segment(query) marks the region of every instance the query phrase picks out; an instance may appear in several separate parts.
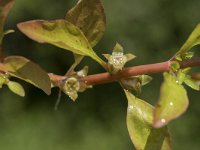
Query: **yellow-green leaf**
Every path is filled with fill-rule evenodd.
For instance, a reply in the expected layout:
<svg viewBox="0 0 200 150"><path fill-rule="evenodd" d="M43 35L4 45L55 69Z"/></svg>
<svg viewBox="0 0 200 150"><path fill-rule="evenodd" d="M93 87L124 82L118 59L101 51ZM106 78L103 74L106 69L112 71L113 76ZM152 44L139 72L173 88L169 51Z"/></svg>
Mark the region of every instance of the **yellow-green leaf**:
<svg viewBox="0 0 200 150"><path fill-rule="evenodd" d="M25 95L25 92L23 87L21 87L23 86L18 83L13 81L9 81L7 84L7 85L12 92L22 97L26 96Z"/></svg>
<svg viewBox="0 0 200 150"><path fill-rule="evenodd" d="M193 89L199 91L200 90L200 86L198 82L194 80L188 75L187 77L186 75L186 79L185 77L184 83Z"/></svg>
<svg viewBox="0 0 200 150"><path fill-rule="evenodd" d="M36 64L26 58L19 56L11 56L4 59L4 65L7 70L10 74L10 75L21 79L32 84L41 89L47 94L49 95L51 92L51 83L48 74L40 67Z"/></svg>
<svg viewBox="0 0 200 150"><path fill-rule="evenodd" d="M165 125L170 121L177 118L185 112L187 108L189 103L187 93L184 87L177 82L179 81L176 81L176 77L168 73L164 73L164 81L162 84L160 91L160 95L159 100L155 108L154 113L154 127L159 128Z"/></svg>
<svg viewBox="0 0 200 150"><path fill-rule="evenodd" d="M67 12L66 19L67 20L75 25L80 28L90 43L93 48L99 41L102 37L105 31L106 21L105 12L104 14L104 9L100 0L80 0L72 9Z"/></svg>
<svg viewBox="0 0 200 150"><path fill-rule="evenodd" d="M177 56L178 55L183 54L189 50L193 47L199 44L200 44L200 24L198 24L189 37L184 44L180 49L175 55L173 58Z"/></svg>
<svg viewBox="0 0 200 150"><path fill-rule="evenodd" d="M15 1L16 0L0 0L0 44L1 44L4 34L3 27L4 29L4 23L7 17L9 12L13 5Z"/></svg>
<svg viewBox="0 0 200 150"><path fill-rule="evenodd" d="M90 57L96 61L104 67L106 66L105 62L100 58L98 57L91 47L90 43L88 41L80 29L68 21L64 20L65 19L61 19L59 20L46 21L44 20L34 20L21 23L17 25L20 30L27 36L32 39L40 43L48 43L72 52L81 55Z"/></svg>
<svg viewBox="0 0 200 150"><path fill-rule="evenodd" d="M127 99L128 99L127 118L127 125L129 133L129 134L134 145L137 150L171 150L170 136L167 127L165 127L158 129L152 127L153 119L153 106L152 106L146 102L136 97L129 92L125 91Z"/></svg>

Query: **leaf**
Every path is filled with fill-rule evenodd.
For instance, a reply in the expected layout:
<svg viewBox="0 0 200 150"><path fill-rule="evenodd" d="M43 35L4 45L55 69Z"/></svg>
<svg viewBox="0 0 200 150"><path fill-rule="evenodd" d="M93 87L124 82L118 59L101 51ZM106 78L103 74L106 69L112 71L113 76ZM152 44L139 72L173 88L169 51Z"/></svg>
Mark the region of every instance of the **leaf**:
<svg viewBox="0 0 200 150"><path fill-rule="evenodd" d="M69 50L74 53L85 56L89 56L100 64L105 68L106 64L102 59L98 57L91 47L88 41L84 35L79 28L75 26L71 23L65 20L61 19L59 20L46 21L44 20L34 20L21 23L17 25L20 30L27 36L32 39L40 43L48 43L66 50Z"/></svg>
<svg viewBox="0 0 200 150"><path fill-rule="evenodd" d="M99 41L102 37L105 31L106 21L105 12L104 14L104 9L100 0L79 0L77 4L72 9L67 12L66 16L66 20L72 23L78 27L79 27L86 37L90 43L93 48Z"/></svg>
<svg viewBox="0 0 200 150"><path fill-rule="evenodd" d="M153 117L153 106L152 106L146 102L136 97L129 92L125 91L127 99L128 99L127 119L127 125L129 133L129 134L134 145L137 150L171 150L170 136L167 127L159 128L161 129L156 129L152 127Z"/></svg>
<svg viewBox="0 0 200 150"><path fill-rule="evenodd" d="M184 87L177 82L176 81L175 77L168 73L164 73L164 81L161 86L159 100L155 108L154 113L154 127L159 128L165 125L170 121L177 118L185 112L187 108L189 103L187 93Z"/></svg>
<svg viewBox="0 0 200 150"><path fill-rule="evenodd" d="M198 82L194 80L188 75L187 77L186 75L186 79L185 77L184 83L193 89L199 91L200 90L200 86Z"/></svg>
<svg viewBox="0 0 200 150"><path fill-rule="evenodd" d="M200 44L200 24L198 24L189 37L184 44L180 49L175 55L173 58L174 58L178 55L183 54L188 51L193 47Z"/></svg>
<svg viewBox="0 0 200 150"><path fill-rule="evenodd" d="M104 14L104 9L100 0L80 0L82 1L78 1L78 2L72 9L68 11L65 18L66 18L66 20L70 22L76 26L79 27L86 37L92 47L93 47L99 42L103 35L105 31L106 21L105 12ZM71 68L69 69L68 73L74 70L76 66L80 63L84 56L79 55L75 55L75 61Z"/></svg>
<svg viewBox="0 0 200 150"><path fill-rule="evenodd" d="M0 44L1 44L4 34L3 30L4 24L5 21L7 17L10 10L14 4L15 0L0 0Z"/></svg>
<svg viewBox="0 0 200 150"><path fill-rule="evenodd" d="M25 95L25 92L23 87L18 83L13 81L9 81L7 84L7 85L12 92L22 97L26 96Z"/></svg>
<svg viewBox="0 0 200 150"><path fill-rule="evenodd" d="M5 58L4 63L6 69L7 69L11 76L13 76L21 79L27 82L32 84L41 89L47 94L49 95L51 92L51 83L49 77L45 71L36 64L26 58L19 56L12 56Z"/></svg>

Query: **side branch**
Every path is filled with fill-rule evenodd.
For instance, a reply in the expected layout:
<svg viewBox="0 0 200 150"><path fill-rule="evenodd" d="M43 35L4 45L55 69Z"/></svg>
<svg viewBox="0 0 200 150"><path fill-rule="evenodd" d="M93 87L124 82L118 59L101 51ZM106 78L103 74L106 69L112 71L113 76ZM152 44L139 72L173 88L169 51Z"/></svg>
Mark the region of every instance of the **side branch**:
<svg viewBox="0 0 200 150"><path fill-rule="evenodd" d="M147 74L160 73L169 71L170 69L171 62L170 61L166 61L166 62L157 63L137 66L124 68L123 70L115 75L112 75L108 73L103 73L91 75L79 79L89 85L93 85L102 84L108 83L120 80L120 79L138 75ZM191 67L200 66L200 58L193 58L195 59L187 60L180 62L181 68ZM49 74L50 77L54 82L62 80L66 78L65 76L61 76L53 74Z"/></svg>

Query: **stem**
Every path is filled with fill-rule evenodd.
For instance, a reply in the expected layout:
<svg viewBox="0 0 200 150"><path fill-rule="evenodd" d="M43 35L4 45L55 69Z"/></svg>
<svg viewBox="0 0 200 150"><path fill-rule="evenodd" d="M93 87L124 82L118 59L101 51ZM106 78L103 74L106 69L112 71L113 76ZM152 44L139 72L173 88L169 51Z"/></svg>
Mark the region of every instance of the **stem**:
<svg viewBox="0 0 200 150"><path fill-rule="evenodd" d="M145 74L149 74L158 73L167 72L170 70L170 66L171 62L170 61L166 61L166 62L157 63L137 66L125 68L120 72L115 75L112 75L108 73L103 73L91 75L81 78L80 80L84 82L88 85L92 85L103 84L117 81L123 78L126 78L132 76L140 75ZM194 59L182 61L183 62L179 62L181 66L181 68L191 67L200 66L200 58L194 58ZM57 82L61 80L62 80L67 78L64 76L57 75L53 74L49 74L50 78L54 81Z"/></svg>

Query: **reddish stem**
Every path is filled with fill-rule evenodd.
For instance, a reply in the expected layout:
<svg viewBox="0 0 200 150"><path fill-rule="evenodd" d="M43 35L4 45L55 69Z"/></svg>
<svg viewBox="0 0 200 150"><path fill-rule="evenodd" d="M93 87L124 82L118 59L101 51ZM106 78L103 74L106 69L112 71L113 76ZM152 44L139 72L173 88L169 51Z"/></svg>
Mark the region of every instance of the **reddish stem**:
<svg viewBox="0 0 200 150"><path fill-rule="evenodd" d="M170 66L171 62L170 61L166 61L166 62L157 63L153 64L142 65L138 66L130 67L124 69L120 72L115 75L112 75L108 73L103 73L91 75L79 79L89 85L93 85L102 84L108 83L120 80L120 79L138 75L147 74L159 73L166 72L170 70ZM191 67L200 66L200 58L193 58L195 59L187 60L180 62L181 68ZM49 74L50 78L54 81L59 81L65 79L66 79L66 77L52 74Z"/></svg>
<svg viewBox="0 0 200 150"><path fill-rule="evenodd" d="M138 66L130 67L124 69L120 72L115 75L112 75L108 73L103 73L92 75L91 75L81 78L81 81L83 81L87 84L90 85L103 84L112 82L117 81L123 78L127 78L127 77L139 75L153 73L157 73L164 72L168 71L170 66L170 62L168 61L165 62L153 64L142 65Z"/></svg>

